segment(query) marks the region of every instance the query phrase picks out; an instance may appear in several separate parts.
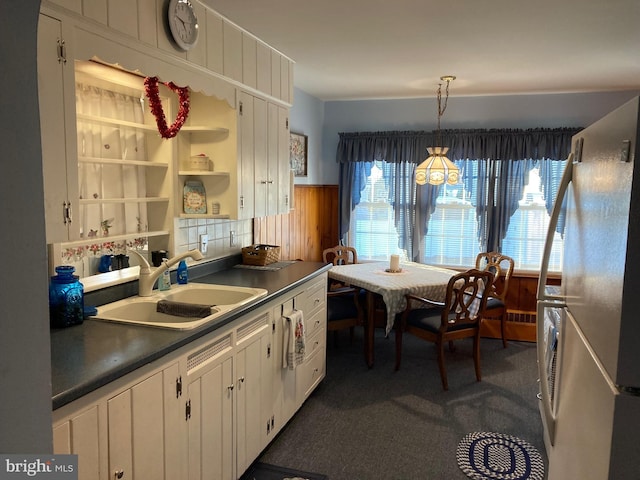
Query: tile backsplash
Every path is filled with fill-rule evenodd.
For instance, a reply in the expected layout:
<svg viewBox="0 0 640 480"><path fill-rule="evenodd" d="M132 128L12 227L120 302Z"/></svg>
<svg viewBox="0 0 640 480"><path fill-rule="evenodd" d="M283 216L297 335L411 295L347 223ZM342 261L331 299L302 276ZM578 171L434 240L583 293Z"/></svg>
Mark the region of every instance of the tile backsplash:
<svg viewBox="0 0 640 480"><path fill-rule="evenodd" d="M200 247L200 235L208 234L208 249L204 255L208 260L241 253L242 247L250 245L253 239L252 220L197 219L176 218L174 227L176 252L171 254L179 254Z"/></svg>

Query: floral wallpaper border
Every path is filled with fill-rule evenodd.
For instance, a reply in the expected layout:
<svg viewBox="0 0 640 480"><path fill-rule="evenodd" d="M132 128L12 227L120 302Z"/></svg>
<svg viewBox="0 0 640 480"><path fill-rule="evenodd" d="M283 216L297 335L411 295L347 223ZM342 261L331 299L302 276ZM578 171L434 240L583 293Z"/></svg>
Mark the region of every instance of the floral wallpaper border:
<svg viewBox="0 0 640 480"><path fill-rule="evenodd" d="M85 245L67 247L62 250L62 260L66 263L71 263L83 260L86 257L100 257L104 255L112 255L125 254L127 249L142 249L146 246L148 241L147 237L139 237L131 240L95 242Z"/></svg>

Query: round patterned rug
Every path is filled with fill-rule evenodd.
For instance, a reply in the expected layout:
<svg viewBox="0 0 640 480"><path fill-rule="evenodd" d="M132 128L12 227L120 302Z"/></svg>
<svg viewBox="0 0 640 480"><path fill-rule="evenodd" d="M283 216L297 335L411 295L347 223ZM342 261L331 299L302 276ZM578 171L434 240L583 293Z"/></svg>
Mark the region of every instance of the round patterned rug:
<svg viewBox="0 0 640 480"><path fill-rule="evenodd" d="M457 448L456 456L459 467L469 478L476 480L544 480L544 463L540 454L536 448L527 442L516 437L499 433L485 432L475 432L467 435L461 440Z"/></svg>

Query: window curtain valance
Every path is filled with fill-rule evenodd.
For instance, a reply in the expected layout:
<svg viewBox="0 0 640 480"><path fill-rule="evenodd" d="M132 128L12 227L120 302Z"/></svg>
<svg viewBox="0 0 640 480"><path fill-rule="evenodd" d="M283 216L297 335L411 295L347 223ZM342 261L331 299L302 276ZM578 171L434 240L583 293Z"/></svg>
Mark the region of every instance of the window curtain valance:
<svg viewBox="0 0 640 480"><path fill-rule="evenodd" d="M571 138L581 129L568 128L555 129L501 129L441 130L442 146L449 147L448 157L452 160L480 159L505 160L544 159L565 160L571 149ZM426 147L435 145L436 133L424 131L390 131L388 132L365 132L339 133L340 138L336 158L338 163L384 161L391 163L404 162L420 163L427 156Z"/></svg>

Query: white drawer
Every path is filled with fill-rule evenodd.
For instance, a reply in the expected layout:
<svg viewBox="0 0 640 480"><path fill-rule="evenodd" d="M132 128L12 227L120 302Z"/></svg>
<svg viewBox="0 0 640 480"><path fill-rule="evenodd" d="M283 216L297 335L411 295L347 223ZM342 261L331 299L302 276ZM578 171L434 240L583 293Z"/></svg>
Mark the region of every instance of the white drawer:
<svg viewBox="0 0 640 480"><path fill-rule="evenodd" d="M322 308L321 310L317 311L311 316L307 316L306 311L304 315L305 323L305 333L308 338L314 335L318 331L325 328L327 320L326 317L326 309Z"/></svg>
<svg viewBox="0 0 640 480"><path fill-rule="evenodd" d="M304 301L304 305L301 307L308 318L313 315L319 310L325 306L326 302L326 288L327 286L325 281L321 281L312 286L307 290Z"/></svg>
<svg viewBox="0 0 640 480"><path fill-rule="evenodd" d="M303 402L311 393L325 376L326 357L324 345L320 345L312 355L306 359L304 363L296 368L296 389L298 402Z"/></svg>

